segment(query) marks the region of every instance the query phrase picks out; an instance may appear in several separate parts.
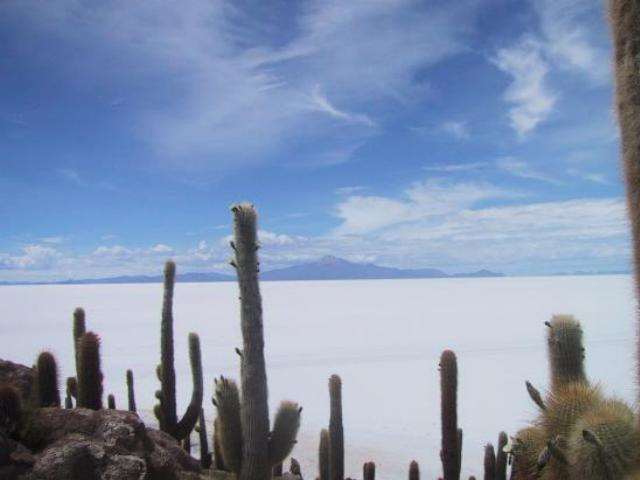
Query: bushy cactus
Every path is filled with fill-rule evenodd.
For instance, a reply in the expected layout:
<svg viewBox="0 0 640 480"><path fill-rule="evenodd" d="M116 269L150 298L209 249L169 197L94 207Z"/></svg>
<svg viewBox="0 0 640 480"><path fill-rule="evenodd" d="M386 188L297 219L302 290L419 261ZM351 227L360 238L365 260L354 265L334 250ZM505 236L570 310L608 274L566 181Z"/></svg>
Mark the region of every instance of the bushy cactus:
<svg viewBox="0 0 640 480"><path fill-rule="evenodd" d="M344 480L344 435L342 415L342 384L340 376L333 374L329 380L330 403L329 444L330 448L329 450L330 480Z"/></svg>
<svg viewBox="0 0 640 480"><path fill-rule="evenodd" d="M46 351L40 353L37 359L35 374L35 385L34 391L36 399L36 405L39 407L59 407L61 404L61 400L58 381L58 372L57 363L52 353Z"/></svg>
<svg viewBox="0 0 640 480"><path fill-rule="evenodd" d="M512 476L514 480L527 480L537 478L538 470L538 458L546 443L546 435L543 429L538 426L531 426L523 429L518 432L513 440L512 451L513 458L512 469Z"/></svg>
<svg viewBox="0 0 640 480"><path fill-rule="evenodd" d="M410 464L409 469L408 480L420 480L420 474L419 465L414 459Z"/></svg>
<svg viewBox="0 0 640 480"><path fill-rule="evenodd" d="M442 354L440 360L441 392L441 436L442 445L440 454L443 467L444 480L459 480L460 476L461 454L461 434L458 430L457 415L457 361L455 353L450 350L445 350Z"/></svg>
<svg viewBox="0 0 640 480"><path fill-rule="evenodd" d="M161 385L161 390L155 393L160 403L153 409L161 429L178 440L182 440L191 433L197 422L202 405L203 391L202 368L199 337L194 333L189 333L189 352L193 386L191 400L183 417L178 420L176 402L176 382L174 362L173 323L173 298L176 268L174 262L170 261L165 263L164 276L164 291L161 324L161 363L157 372Z"/></svg>
<svg viewBox="0 0 640 480"><path fill-rule="evenodd" d="M321 429L320 435L318 455L319 480L330 480L330 440L329 431L326 429Z"/></svg>
<svg viewBox="0 0 640 480"><path fill-rule="evenodd" d="M542 416L540 421L548 439L552 439L559 435L565 438L569 435L573 426L581 415L599 405L604 400L599 388L582 382L577 382L564 385L549 396L546 403L547 407Z"/></svg>
<svg viewBox="0 0 640 480"><path fill-rule="evenodd" d="M243 349L238 351L241 358L241 376L242 396L233 382L223 379L217 382L215 401L218 408L219 436L225 464L229 469L237 474L238 480L270 480L273 466L280 462L289 454L295 443L301 409L295 403L283 402L276 417L273 432L269 431L269 415L267 399L267 383L264 352L264 340L261 296L258 279L259 265L257 254L257 217L254 207L248 204L240 204L232 207L234 219L234 240L230 243L235 255L230 264L236 269L240 294ZM240 403L238 415L236 404ZM239 437L241 448L237 449ZM240 429L238 433L238 416ZM238 449L241 453L238 459Z"/></svg>
<svg viewBox="0 0 640 480"><path fill-rule="evenodd" d="M22 412L22 404L20 394L14 386L7 384L0 384L0 433L3 432L8 435L12 435L16 430L20 423Z"/></svg>
<svg viewBox="0 0 640 480"><path fill-rule="evenodd" d="M376 468L374 462L370 461L371 462L365 462L363 465L363 480L375 480L375 472Z"/></svg>
<svg viewBox="0 0 640 480"><path fill-rule="evenodd" d="M126 379L128 402L128 410L132 412L136 412L137 408L136 407L135 395L134 384L134 378L132 370L128 369L126 372Z"/></svg>
<svg viewBox="0 0 640 480"><path fill-rule="evenodd" d="M80 338L78 342L77 373L77 386L78 394L77 407L86 408L97 410L102 409L102 399L103 389L102 385L103 377L100 364L100 341L98 336L92 332L86 332Z"/></svg>
<svg viewBox="0 0 640 480"><path fill-rule="evenodd" d="M551 383L552 392L566 384L574 382L586 382L586 378L584 366L584 359L583 332L579 323L572 315L556 315L546 324L549 328L547 338Z"/></svg>
<svg viewBox="0 0 640 480"><path fill-rule="evenodd" d="M571 463L570 467L572 478L587 480L611 479L620 478L630 473L640 460L640 433L636 427L634 415L631 409L620 401L611 400L605 402L581 416L573 428L570 436L568 453Z"/></svg>

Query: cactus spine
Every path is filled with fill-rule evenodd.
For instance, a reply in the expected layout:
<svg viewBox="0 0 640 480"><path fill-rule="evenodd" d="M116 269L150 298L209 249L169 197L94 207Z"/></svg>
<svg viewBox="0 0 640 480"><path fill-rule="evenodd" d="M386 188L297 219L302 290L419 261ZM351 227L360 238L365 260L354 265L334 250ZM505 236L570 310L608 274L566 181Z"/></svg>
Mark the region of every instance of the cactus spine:
<svg viewBox="0 0 640 480"><path fill-rule="evenodd" d="M440 363L441 385L441 418L442 438L441 459L443 466L444 480L459 480L460 476L461 454L461 446L459 442L461 436L458 431L457 416L457 361L455 353L450 350L445 350L441 356Z"/></svg>
<svg viewBox="0 0 640 480"><path fill-rule="evenodd" d="M126 372L126 379L128 399L128 410L132 412L136 412L136 406L134 386L134 379L132 370L128 369Z"/></svg>
<svg viewBox="0 0 640 480"><path fill-rule="evenodd" d="M60 407L61 400L58 382L58 372L57 363L54 356L50 352L44 351L37 358L35 375L36 381L35 389L36 399L36 403L38 407Z"/></svg>
<svg viewBox="0 0 640 480"><path fill-rule="evenodd" d="M161 325L161 365L157 372L161 383L161 390L156 393L159 403L154 410L159 422L161 429L178 440L183 440L189 435L196 425L202 405L203 389L201 357L199 337L194 333L189 333L189 353L193 383L192 398L182 419L178 420L176 409L176 383L174 363L173 326L173 298L176 268L174 262L169 261L165 263L164 276L164 292Z"/></svg>
<svg viewBox="0 0 640 480"><path fill-rule="evenodd" d="M329 380L330 404L329 442L330 450L329 458L330 470L330 480L344 480L344 436L342 416L342 384L340 376L333 374Z"/></svg>
<svg viewBox="0 0 640 480"><path fill-rule="evenodd" d="M408 480L420 480L420 476L419 465L414 459L410 464L409 469Z"/></svg>
<svg viewBox="0 0 640 480"><path fill-rule="evenodd" d="M490 443L485 446L484 453L484 480L495 480L496 474L496 457L493 445Z"/></svg>
<svg viewBox="0 0 640 480"><path fill-rule="evenodd" d="M322 429L320 433L320 437L318 455L319 476L319 480L329 480L330 476L330 452L330 442L329 431L326 429Z"/></svg>
<svg viewBox="0 0 640 480"><path fill-rule="evenodd" d="M584 367L584 359L583 334L581 326L571 315L556 315L546 324L549 328L547 338L552 392L566 384L574 382L587 382Z"/></svg>
<svg viewBox="0 0 640 480"><path fill-rule="evenodd" d="M102 409L102 399L103 389L102 385L103 377L100 366L100 341L98 336L92 332L86 332L80 338L78 344L77 373L77 384L78 394L77 407L86 408L96 410Z"/></svg>
<svg viewBox="0 0 640 480"><path fill-rule="evenodd" d="M375 472L376 468L374 462L370 461L371 462L365 462L363 465L363 480L375 480Z"/></svg>

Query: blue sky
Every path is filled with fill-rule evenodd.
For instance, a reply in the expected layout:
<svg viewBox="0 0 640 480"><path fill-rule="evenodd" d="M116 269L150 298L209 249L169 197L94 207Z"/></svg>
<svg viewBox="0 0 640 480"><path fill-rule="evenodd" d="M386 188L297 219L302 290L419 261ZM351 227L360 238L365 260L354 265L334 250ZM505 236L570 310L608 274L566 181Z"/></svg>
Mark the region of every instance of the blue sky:
<svg viewBox="0 0 640 480"><path fill-rule="evenodd" d="M599 0L481 0L227 1L201 0L128 2L7 0L0 10L0 280L28 280L160 272L163 260L172 256L182 271L227 271L230 204L244 199L254 202L260 211L263 268L279 267L331 254L354 260L403 267L437 267L453 273L486 267L512 274L628 269L628 234L618 163L618 136L613 111L609 37L603 9Z"/></svg>

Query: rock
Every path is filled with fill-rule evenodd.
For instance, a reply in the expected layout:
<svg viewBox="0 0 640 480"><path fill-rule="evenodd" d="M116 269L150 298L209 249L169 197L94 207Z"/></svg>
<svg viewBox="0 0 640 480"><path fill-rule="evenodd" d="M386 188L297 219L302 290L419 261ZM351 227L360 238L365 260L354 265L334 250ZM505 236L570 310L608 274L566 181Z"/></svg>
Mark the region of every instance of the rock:
<svg viewBox="0 0 640 480"><path fill-rule="evenodd" d="M17 364L10 361L0 359L0 383L5 383L15 386L20 392L24 401L30 397L33 376L33 369L20 364Z"/></svg>

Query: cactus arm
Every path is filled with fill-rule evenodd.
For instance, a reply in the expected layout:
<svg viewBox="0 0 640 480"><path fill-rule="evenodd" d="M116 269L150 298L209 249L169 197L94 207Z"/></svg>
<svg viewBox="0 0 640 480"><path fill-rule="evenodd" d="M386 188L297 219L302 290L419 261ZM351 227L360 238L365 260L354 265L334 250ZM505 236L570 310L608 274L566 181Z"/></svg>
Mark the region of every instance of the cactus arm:
<svg viewBox="0 0 640 480"><path fill-rule="evenodd" d="M175 428L175 434L176 438L186 438L193 430L198 420L202 406L203 394L203 380L201 356L200 343L198 335L194 333L189 333L189 352L192 376L193 387L191 400L183 417L177 424Z"/></svg>
<svg viewBox="0 0 640 480"><path fill-rule="evenodd" d="M546 406L539 391L528 381L525 382L527 391L530 397L533 401L542 411L546 410Z"/></svg>
<svg viewBox="0 0 640 480"><path fill-rule="evenodd" d="M197 431L199 435L200 449L200 464L203 469L210 469L212 462L212 457L209 451L209 444L207 435L205 415L204 414L204 409L201 408L198 423Z"/></svg>
<svg viewBox="0 0 640 480"><path fill-rule="evenodd" d="M262 307L258 278L259 265L257 255L258 246L257 239L257 217L255 209L250 204L242 204L232 207L234 219L234 242L235 258L233 262L236 269L240 293L241 313L241 327L243 340L242 381L242 406L241 413L244 443L242 466L238 480L269 480L271 473L268 456L269 415L267 399L267 381L265 364Z"/></svg>
<svg viewBox="0 0 640 480"><path fill-rule="evenodd" d="M575 382L587 382L584 365L585 351L583 344L583 332L579 322L569 315L555 315L550 322L545 323L549 327L547 338L552 392L567 384Z"/></svg>
<svg viewBox="0 0 640 480"><path fill-rule="evenodd" d="M231 471L237 474L240 472L242 464L243 433L240 409L240 398L238 388L234 381L221 376L215 383L215 397L213 400L218 412L218 416L216 420L216 435L224 465Z"/></svg>
<svg viewBox="0 0 640 480"><path fill-rule="evenodd" d="M330 449L329 442L330 442L329 435L329 431L326 429L321 429L318 454L319 480L329 480L330 476L329 449Z"/></svg>
<svg viewBox="0 0 640 480"><path fill-rule="evenodd" d="M278 410L275 417L273 430L270 435L269 440L269 461L270 465L274 466L282 462L291 452L296 442L296 438L300 423L300 416L302 409L298 404L288 401L283 401Z"/></svg>

